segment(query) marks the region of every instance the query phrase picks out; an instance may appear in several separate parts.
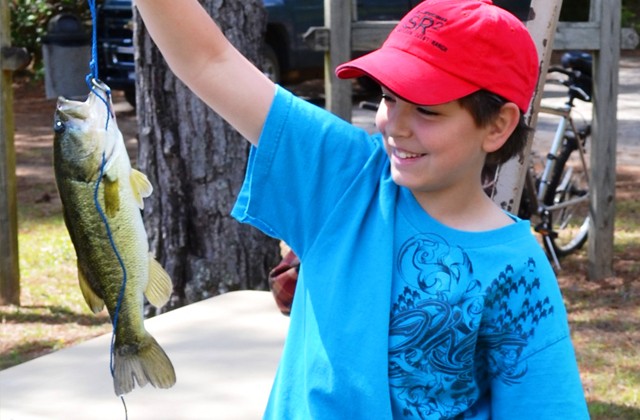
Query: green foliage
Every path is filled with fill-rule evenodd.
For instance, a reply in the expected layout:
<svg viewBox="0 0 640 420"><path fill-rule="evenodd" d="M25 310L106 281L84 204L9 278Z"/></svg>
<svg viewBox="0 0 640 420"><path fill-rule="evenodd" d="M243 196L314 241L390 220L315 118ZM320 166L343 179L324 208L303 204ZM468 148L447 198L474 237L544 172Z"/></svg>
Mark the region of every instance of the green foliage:
<svg viewBox="0 0 640 420"><path fill-rule="evenodd" d="M640 0L622 0L622 14L621 21L622 27L634 27L640 34Z"/></svg>
<svg viewBox="0 0 640 420"><path fill-rule="evenodd" d="M34 70L38 70L42 65L42 57L41 46L42 38L47 32L48 21L54 16L61 13L69 13L74 14L82 20L90 23L91 16L87 0L10 0L9 5L11 16L11 29L12 45L27 48L34 58ZM99 0L95 3L102 3Z"/></svg>

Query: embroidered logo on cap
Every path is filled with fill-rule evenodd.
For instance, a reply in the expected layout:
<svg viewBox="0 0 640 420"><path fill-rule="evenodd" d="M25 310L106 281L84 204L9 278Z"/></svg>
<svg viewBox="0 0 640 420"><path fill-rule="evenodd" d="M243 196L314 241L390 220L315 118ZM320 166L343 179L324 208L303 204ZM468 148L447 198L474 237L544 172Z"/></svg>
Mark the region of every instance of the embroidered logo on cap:
<svg viewBox="0 0 640 420"><path fill-rule="evenodd" d="M413 36L425 42L427 42L444 52L448 51L448 47L442 43L433 39L429 36L429 32L437 32L448 22L447 18L428 11L419 10L415 10L415 13L403 21L403 25L397 28L397 31L403 33Z"/></svg>

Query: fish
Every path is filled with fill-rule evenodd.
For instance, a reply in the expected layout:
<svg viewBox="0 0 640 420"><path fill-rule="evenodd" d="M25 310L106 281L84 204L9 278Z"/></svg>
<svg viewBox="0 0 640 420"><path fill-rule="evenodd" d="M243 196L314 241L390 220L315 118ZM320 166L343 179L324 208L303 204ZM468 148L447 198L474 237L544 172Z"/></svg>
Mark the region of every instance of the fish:
<svg viewBox="0 0 640 420"><path fill-rule="evenodd" d="M172 362L159 344L146 330L144 324L144 296L154 306L161 307L168 301L173 289L171 278L160 264L149 252L148 239L142 219L143 200L153 192L152 185L144 174L132 168L122 135L117 125L109 86L97 79L92 78L90 92L85 102L59 97L57 103L54 118L53 162L55 178L63 209L63 217L77 257L77 267L80 290L92 313L99 313L106 306L114 327L111 367L115 394L120 396L134 390L136 382L141 387L149 383L158 388L170 388L176 383L176 375Z"/></svg>

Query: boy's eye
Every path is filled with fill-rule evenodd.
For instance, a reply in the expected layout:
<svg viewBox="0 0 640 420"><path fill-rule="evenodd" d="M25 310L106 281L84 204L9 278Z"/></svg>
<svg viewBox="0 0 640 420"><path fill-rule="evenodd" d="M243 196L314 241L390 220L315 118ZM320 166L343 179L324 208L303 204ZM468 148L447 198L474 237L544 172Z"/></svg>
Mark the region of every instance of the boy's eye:
<svg viewBox="0 0 640 420"><path fill-rule="evenodd" d="M438 113L430 109L422 107L418 107L417 109L419 113L424 114L422 115L434 116L438 115Z"/></svg>
<svg viewBox="0 0 640 420"><path fill-rule="evenodd" d="M382 100L385 101L391 102L395 102L395 98L387 94L383 93L381 96Z"/></svg>

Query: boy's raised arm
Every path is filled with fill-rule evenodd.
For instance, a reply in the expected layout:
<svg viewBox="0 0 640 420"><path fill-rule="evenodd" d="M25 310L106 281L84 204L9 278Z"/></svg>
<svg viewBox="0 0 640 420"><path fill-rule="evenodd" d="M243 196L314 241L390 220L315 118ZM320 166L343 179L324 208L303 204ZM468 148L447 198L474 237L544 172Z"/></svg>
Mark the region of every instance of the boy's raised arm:
<svg viewBox="0 0 640 420"><path fill-rule="evenodd" d="M195 93L215 111L238 130L243 136L256 145L273 98L275 85L258 69L235 49L211 18L196 0L135 0L135 4L150 34L174 73Z"/></svg>

